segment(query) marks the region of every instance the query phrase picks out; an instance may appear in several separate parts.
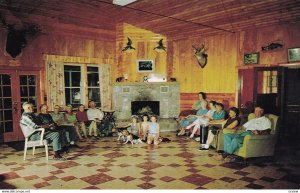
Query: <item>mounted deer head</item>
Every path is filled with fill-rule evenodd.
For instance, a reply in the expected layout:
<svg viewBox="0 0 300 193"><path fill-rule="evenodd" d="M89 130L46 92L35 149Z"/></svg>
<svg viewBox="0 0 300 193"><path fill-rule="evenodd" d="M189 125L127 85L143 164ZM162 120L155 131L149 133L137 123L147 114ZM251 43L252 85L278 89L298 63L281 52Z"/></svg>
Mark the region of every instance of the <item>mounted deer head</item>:
<svg viewBox="0 0 300 193"><path fill-rule="evenodd" d="M194 57L195 56L201 68L204 68L207 63L207 59L208 55L205 53L207 50L207 48L205 48L205 44L203 44L199 47L194 46L196 45L191 46L195 49Z"/></svg>

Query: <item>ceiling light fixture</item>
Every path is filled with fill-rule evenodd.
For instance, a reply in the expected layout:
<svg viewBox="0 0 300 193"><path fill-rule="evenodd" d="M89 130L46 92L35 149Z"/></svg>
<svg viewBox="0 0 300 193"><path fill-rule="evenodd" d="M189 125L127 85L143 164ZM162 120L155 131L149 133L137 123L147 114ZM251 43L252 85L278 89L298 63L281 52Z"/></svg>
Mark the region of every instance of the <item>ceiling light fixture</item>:
<svg viewBox="0 0 300 193"><path fill-rule="evenodd" d="M121 6L125 6L134 2L138 0L113 0L113 4Z"/></svg>

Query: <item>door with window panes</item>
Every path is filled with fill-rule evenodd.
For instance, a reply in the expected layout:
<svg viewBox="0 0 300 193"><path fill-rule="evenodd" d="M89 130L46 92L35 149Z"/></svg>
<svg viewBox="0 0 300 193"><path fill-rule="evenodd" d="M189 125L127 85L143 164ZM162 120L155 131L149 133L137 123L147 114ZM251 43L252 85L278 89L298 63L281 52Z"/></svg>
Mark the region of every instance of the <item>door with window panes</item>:
<svg viewBox="0 0 300 193"><path fill-rule="evenodd" d="M87 109L88 101L90 100L94 100L98 108L101 106L100 97L100 91L99 72L99 68L97 65L71 64L65 64L64 67L65 90L65 100L67 105L70 104L75 108L79 106L80 104L84 104Z"/></svg>
<svg viewBox="0 0 300 193"><path fill-rule="evenodd" d="M23 111L22 108L22 102L29 102L33 103L35 107L35 111L40 102L38 99L40 99L39 90L39 72L30 71L30 72L14 70L0 70L0 134L1 138L0 141L8 142L11 141L19 141L24 139L22 132L19 126L19 122Z"/></svg>

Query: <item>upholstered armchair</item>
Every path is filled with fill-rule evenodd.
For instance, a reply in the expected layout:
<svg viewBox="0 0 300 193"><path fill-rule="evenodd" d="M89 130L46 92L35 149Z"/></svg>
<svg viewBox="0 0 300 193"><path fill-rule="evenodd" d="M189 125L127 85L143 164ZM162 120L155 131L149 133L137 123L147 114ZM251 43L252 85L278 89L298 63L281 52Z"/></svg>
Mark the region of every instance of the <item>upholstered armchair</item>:
<svg viewBox="0 0 300 193"><path fill-rule="evenodd" d="M278 116L271 114L267 114L265 115L271 122L271 133L267 135L249 135L245 136L244 141L242 147L241 147L234 152L234 154L241 157L245 159L253 157L273 156L278 136ZM224 148L224 135L222 131L220 131L217 137L217 140L214 141L212 145L217 149L215 150L223 150ZM250 120L254 118L254 114L252 113L248 115L248 120Z"/></svg>
<svg viewBox="0 0 300 193"><path fill-rule="evenodd" d="M264 115L271 121L271 133L267 135L249 135L245 136L243 144L243 146L238 149L234 152L234 154L241 157L245 159L253 157L273 156L274 155L275 147L277 141L278 135L278 116L271 114L266 114L268 115Z"/></svg>

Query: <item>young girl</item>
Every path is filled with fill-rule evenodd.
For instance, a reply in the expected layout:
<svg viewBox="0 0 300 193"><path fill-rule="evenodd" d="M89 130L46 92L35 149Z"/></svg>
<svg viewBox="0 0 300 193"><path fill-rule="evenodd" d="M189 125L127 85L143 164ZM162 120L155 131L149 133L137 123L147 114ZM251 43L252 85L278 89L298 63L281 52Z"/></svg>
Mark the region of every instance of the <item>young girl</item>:
<svg viewBox="0 0 300 193"><path fill-rule="evenodd" d="M158 123L157 124L157 119L155 115L152 115L151 118L151 122L149 123L149 127L147 143L150 144L154 141L154 145L158 145L159 143L159 137L160 127Z"/></svg>
<svg viewBox="0 0 300 193"><path fill-rule="evenodd" d="M132 117L132 122L128 125L124 127L128 127L128 132L134 135L139 136L140 128L140 124L138 122L138 117L134 115Z"/></svg>
<svg viewBox="0 0 300 193"><path fill-rule="evenodd" d="M141 135L139 135L142 140L143 141L145 142L147 137L147 133L149 128L148 116L147 115L143 115L143 122L141 124L141 129L139 133Z"/></svg>

